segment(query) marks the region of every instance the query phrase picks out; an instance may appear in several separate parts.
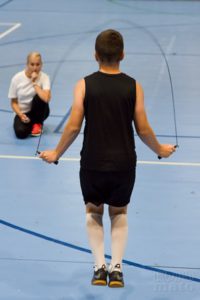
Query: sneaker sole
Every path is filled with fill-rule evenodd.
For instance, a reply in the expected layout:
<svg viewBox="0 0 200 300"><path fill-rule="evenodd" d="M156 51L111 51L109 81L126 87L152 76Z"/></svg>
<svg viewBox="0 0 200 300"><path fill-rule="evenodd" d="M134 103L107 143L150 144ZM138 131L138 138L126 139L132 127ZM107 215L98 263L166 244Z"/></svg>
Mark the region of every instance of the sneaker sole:
<svg viewBox="0 0 200 300"><path fill-rule="evenodd" d="M107 284L108 283L104 280L96 280L92 282L92 285L102 286L106 286Z"/></svg>
<svg viewBox="0 0 200 300"><path fill-rule="evenodd" d="M124 284L121 282L117 281L113 281L111 282L110 282L108 286L112 288L117 288L124 287Z"/></svg>
<svg viewBox="0 0 200 300"><path fill-rule="evenodd" d="M33 134L31 133L32 138L33 137L37 137L41 135L41 133L37 134Z"/></svg>

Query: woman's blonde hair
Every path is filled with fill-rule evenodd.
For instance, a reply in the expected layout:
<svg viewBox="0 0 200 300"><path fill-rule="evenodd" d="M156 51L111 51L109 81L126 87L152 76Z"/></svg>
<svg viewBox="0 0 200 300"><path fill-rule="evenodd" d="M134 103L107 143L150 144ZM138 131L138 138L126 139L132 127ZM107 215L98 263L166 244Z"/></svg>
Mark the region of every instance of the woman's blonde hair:
<svg viewBox="0 0 200 300"><path fill-rule="evenodd" d="M29 62L30 58L34 56L35 57L39 57L42 63L42 58L40 53L38 52L30 52L27 57L27 65Z"/></svg>

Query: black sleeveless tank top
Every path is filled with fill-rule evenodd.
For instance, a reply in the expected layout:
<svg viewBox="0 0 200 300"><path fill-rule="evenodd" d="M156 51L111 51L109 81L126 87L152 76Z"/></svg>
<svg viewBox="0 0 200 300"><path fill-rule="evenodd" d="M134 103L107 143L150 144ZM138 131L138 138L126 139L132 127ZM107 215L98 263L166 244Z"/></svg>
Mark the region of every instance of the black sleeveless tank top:
<svg viewBox="0 0 200 300"><path fill-rule="evenodd" d="M86 87L84 103L85 115L85 123L83 144L81 152L81 168L89 170L106 171L125 171L135 168L136 158L133 125L133 119L136 97L136 80L123 73L117 74L109 74L98 71L84 78Z"/></svg>

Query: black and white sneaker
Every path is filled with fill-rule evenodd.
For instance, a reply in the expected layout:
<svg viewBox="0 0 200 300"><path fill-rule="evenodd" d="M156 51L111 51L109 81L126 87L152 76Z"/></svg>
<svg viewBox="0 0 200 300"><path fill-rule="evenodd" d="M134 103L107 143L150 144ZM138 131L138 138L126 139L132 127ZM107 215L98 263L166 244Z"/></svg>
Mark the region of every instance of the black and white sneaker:
<svg viewBox="0 0 200 300"><path fill-rule="evenodd" d="M108 286L112 288L123 287L124 287L123 273L121 272L121 268L120 264L116 264L112 269L111 267L111 270L109 274L109 281Z"/></svg>
<svg viewBox="0 0 200 300"><path fill-rule="evenodd" d="M94 273L91 283L92 285L105 286L107 285L107 273L108 275L107 269L105 264L103 264L101 268L97 269L96 265L95 268Z"/></svg>

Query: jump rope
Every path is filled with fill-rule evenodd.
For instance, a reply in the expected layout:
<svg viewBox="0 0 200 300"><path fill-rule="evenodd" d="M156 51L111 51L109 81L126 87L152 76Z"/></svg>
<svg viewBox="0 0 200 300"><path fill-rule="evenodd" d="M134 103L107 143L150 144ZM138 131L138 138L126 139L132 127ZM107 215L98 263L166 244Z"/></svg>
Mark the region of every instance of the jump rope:
<svg viewBox="0 0 200 300"><path fill-rule="evenodd" d="M171 73L167 59L165 53L162 48L160 44L154 35L149 31L145 28L136 24L134 24L135 27L137 27L147 33L152 39L159 49L162 56L165 62L167 69L169 78L171 94L172 102L173 114L174 126L175 138L176 144L175 142L174 148L178 148L179 146L178 139L177 124L176 115L175 100L174 95L174 91ZM40 134L35 154L36 156L41 153L39 150L40 145L42 136L43 134L43 123L42 126L41 134ZM54 162L54 164L58 165L58 160ZM162 159L162 157L158 155L158 159ZM126 22L128 23L132 23L133 26L133 24L132 22ZM45 112L46 114L46 111Z"/></svg>
<svg viewBox="0 0 200 300"><path fill-rule="evenodd" d="M166 65L169 77L170 86L171 92L172 104L173 112L174 126L175 138L176 144L175 142L174 148L178 148L179 147L178 140L177 124L176 115L175 101L174 94L174 90L173 85L172 78L168 62L165 54L160 44L153 34L149 31L144 28L142 29L146 31L151 37L160 50L161 53ZM162 159L162 157L160 156L158 156L158 159Z"/></svg>
<svg viewBox="0 0 200 300"><path fill-rule="evenodd" d="M36 156L42 152L40 150L39 152L39 148L40 146L41 140L43 133L43 126L44 126L42 123L41 133L39 137L39 138L36 150L35 155ZM47 107L45 107L44 116L46 115ZM57 165L58 163L58 161L55 161L54 164Z"/></svg>
<svg viewBox="0 0 200 300"><path fill-rule="evenodd" d="M175 138L176 144L175 142L174 148L178 148L179 147L178 138L177 125L176 114L175 101L174 94L174 90L172 80L172 78L168 62L164 51L158 40L156 38L149 30L144 27L133 22L122 20L121 21L130 25L135 28L137 28L141 30L147 34L152 39L155 44L159 49L162 56L164 60L166 65L169 78L171 94L172 104L173 109L173 113L174 127ZM158 155L158 159L162 159L162 157Z"/></svg>
<svg viewBox="0 0 200 300"><path fill-rule="evenodd" d="M85 38L84 34L81 38L79 37L74 41L70 47L65 52L62 58L60 59L58 64L54 72L52 80L52 85L50 86L53 86L55 80L60 68L65 60L66 56L76 47L84 40L85 42ZM38 143L36 150L35 156L36 156L42 152L38 150L40 146L41 140L43 133L43 125L42 123L42 128L41 133L39 138ZM55 161L54 164L58 165L58 161ZM44 116L46 112L46 110L45 109ZM89 33L91 32L87 32L85 33Z"/></svg>
<svg viewBox="0 0 200 300"><path fill-rule="evenodd" d="M38 144L36 150L35 156L36 156L42 152L39 151L39 147L40 145L41 139L43 132L43 125L42 123L42 128L41 133L39 137ZM59 164L58 163L58 160L54 162L55 165Z"/></svg>

